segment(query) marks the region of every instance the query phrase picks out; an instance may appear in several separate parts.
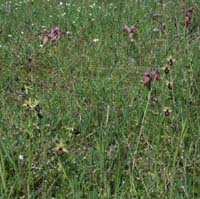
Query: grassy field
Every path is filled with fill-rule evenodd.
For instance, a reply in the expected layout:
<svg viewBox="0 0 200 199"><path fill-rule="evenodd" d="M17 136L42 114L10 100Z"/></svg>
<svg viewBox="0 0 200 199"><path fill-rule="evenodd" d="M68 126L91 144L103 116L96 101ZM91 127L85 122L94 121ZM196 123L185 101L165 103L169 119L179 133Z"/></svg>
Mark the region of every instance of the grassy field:
<svg viewBox="0 0 200 199"><path fill-rule="evenodd" d="M0 199L7 199L121 199L200 199L200 23L200 0L176 0L172 1L162 0L155 1L151 0L70 0L61 2L54 0L26 0L22 1L14 0L8 1L2 0L0 6L0 143ZM45 32L55 27L61 28L66 34L55 42L45 42L43 37ZM156 81L154 77L150 77L150 82L144 85L144 78L145 72L148 67L160 73L160 80ZM131 39L128 33L122 31L125 25L129 26L136 25L137 32ZM193 7L193 13L183 13L182 9Z"/></svg>

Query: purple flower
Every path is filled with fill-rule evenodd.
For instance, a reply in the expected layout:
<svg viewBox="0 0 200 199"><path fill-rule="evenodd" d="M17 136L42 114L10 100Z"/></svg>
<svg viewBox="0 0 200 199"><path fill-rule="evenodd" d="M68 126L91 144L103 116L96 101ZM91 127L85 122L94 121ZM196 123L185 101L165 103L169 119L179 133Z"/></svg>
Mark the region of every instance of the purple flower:
<svg viewBox="0 0 200 199"><path fill-rule="evenodd" d="M132 38L137 32L137 27L134 25L133 25L129 27L126 25L125 25L123 29L124 32L128 32L130 38Z"/></svg>
<svg viewBox="0 0 200 199"><path fill-rule="evenodd" d="M60 39L65 35L65 32L58 27L54 27L56 28L53 28L44 32L43 34L40 32L35 35L40 39L44 41L43 42L44 45L48 43L49 42L56 42Z"/></svg>
<svg viewBox="0 0 200 199"><path fill-rule="evenodd" d="M187 16L189 14L190 15L194 12L194 8L193 7L189 7L189 8L182 9L182 12L186 14Z"/></svg>

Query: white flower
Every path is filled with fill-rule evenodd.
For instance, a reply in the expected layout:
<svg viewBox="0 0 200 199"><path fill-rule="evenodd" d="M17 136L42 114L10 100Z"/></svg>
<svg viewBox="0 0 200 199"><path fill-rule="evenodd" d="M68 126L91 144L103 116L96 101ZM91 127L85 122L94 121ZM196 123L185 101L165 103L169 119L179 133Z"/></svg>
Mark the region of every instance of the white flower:
<svg viewBox="0 0 200 199"><path fill-rule="evenodd" d="M94 41L92 42L96 42L95 43L99 41L100 40L96 38L92 40Z"/></svg>
<svg viewBox="0 0 200 199"><path fill-rule="evenodd" d="M22 155L20 155L18 156L19 160L24 160L24 156Z"/></svg>
<svg viewBox="0 0 200 199"><path fill-rule="evenodd" d="M62 6L63 4L63 2L60 2L59 5Z"/></svg>

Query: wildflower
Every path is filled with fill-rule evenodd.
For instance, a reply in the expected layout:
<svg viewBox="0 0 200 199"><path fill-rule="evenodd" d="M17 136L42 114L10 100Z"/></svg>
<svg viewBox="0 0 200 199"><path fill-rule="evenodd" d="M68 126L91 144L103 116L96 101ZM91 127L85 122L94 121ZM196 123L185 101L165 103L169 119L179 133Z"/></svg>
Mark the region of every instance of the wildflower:
<svg viewBox="0 0 200 199"><path fill-rule="evenodd" d="M160 80L160 72L156 71L152 71L154 72L152 73L154 76L156 80Z"/></svg>
<svg viewBox="0 0 200 199"><path fill-rule="evenodd" d="M167 107L166 107L163 109L165 116L169 117L167 116L170 116L170 114L172 111Z"/></svg>
<svg viewBox="0 0 200 199"><path fill-rule="evenodd" d="M171 54L169 57L168 55L167 62L171 67L174 63L175 61L175 60L172 56Z"/></svg>
<svg viewBox="0 0 200 199"><path fill-rule="evenodd" d="M32 100L30 97L29 99L24 101L26 102L22 105L25 107L32 109L33 109L40 103L35 99L36 100Z"/></svg>
<svg viewBox="0 0 200 199"><path fill-rule="evenodd" d="M66 148L65 149L65 145L63 141L64 140L59 140L61 141L57 144L56 145L55 150L59 156L63 155L63 154L68 152Z"/></svg>
<svg viewBox="0 0 200 199"><path fill-rule="evenodd" d="M184 12L185 14L185 19L184 24L186 27L190 26L192 22L191 23L192 17L192 16L194 9L193 7L188 7L190 8L182 9L183 14Z"/></svg>
<svg viewBox="0 0 200 199"><path fill-rule="evenodd" d="M163 69L166 75L167 74L170 72L170 68L169 65L165 65Z"/></svg>
<svg viewBox="0 0 200 199"><path fill-rule="evenodd" d="M151 71L152 72L150 68L147 68L144 75L144 82L143 80L144 85L146 85L150 84L152 77Z"/></svg>
<svg viewBox="0 0 200 199"><path fill-rule="evenodd" d="M134 25L133 25L129 27L126 25L125 25L123 29L124 32L128 32L129 36L129 38L132 38L136 33L137 35L137 27Z"/></svg>
<svg viewBox="0 0 200 199"><path fill-rule="evenodd" d="M184 23L186 27L190 26L191 24L191 18L188 14L187 16L186 14Z"/></svg>
<svg viewBox="0 0 200 199"><path fill-rule="evenodd" d="M34 108L34 109L36 112L38 117L41 118L42 118L41 109L40 105L38 103Z"/></svg>
<svg viewBox="0 0 200 199"><path fill-rule="evenodd" d="M26 99L23 105L25 107L31 110L33 110L38 114L36 115L40 118L42 118L41 109L41 108L38 101L35 99L36 100L32 100L30 97L27 101ZM29 90L25 91L28 92L28 91ZM28 90L28 87L27 88Z"/></svg>
<svg viewBox="0 0 200 199"><path fill-rule="evenodd" d="M80 131L76 128L74 128L73 127L72 132L74 135L79 135L80 133Z"/></svg>
<svg viewBox="0 0 200 199"><path fill-rule="evenodd" d="M99 41L100 40L96 38L92 40L94 41L92 42L96 42L95 43Z"/></svg>
<svg viewBox="0 0 200 199"><path fill-rule="evenodd" d="M144 85L150 85L150 83L153 77L157 80L160 80L160 72L158 71L152 71L152 69L151 68L147 68L144 75L144 80L143 81Z"/></svg>
<svg viewBox="0 0 200 199"><path fill-rule="evenodd" d="M18 156L19 160L24 160L24 156L22 155L20 155Z"/></svg>
<svg viewBox="0 0 200 199"><path fill-rule="evenodd" d="M193 13L194 9L193 7L189 7L189 8L182 9L182 12L186 14L191 15Z"/></svg>
<svg viewBox="0 0 200 199"><path fill-rule="evenodd" d="M43 40L43 45L40 45L40 47L44 47L42 46L46 44L50 41L51 42L55 42L59 40L60 39L65 35L65 32L60 29L59 27L56 27L49 30L47 30L43 33L45 34L43 34L39 32L36 35L36 37Z"/></svg>
<svg viewBox="0 0 200 199"><path fill-rule="evenodd" d="M171 81L167 81L166 84L168 88L168 89L172 90L173 88L173 83Z"/></svg>
<svg viewBox="0 0 200 199"><path fill-rule="evenodd" d="M76 128L70 128L66 127L68 128L65 127L66 130L70 131L71 134L78 135L80 134L80 130L79 130Z"/></svg>

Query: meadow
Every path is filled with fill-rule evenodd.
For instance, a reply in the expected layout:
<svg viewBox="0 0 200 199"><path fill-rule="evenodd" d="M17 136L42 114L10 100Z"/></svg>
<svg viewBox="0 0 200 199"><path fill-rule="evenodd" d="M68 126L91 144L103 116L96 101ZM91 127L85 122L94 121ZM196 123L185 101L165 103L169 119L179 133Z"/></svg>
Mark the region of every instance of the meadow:
<svg viewBox="0 0 200 199"><path fill-rule="evenodd" d="M2 0L0 6L0 199L138 199L200 199L200 23L200 0L195 0L74 0L65 0L61 1L51 0L13 0L9 1ZM54 35L56 26L58 32Z"/></svg>

